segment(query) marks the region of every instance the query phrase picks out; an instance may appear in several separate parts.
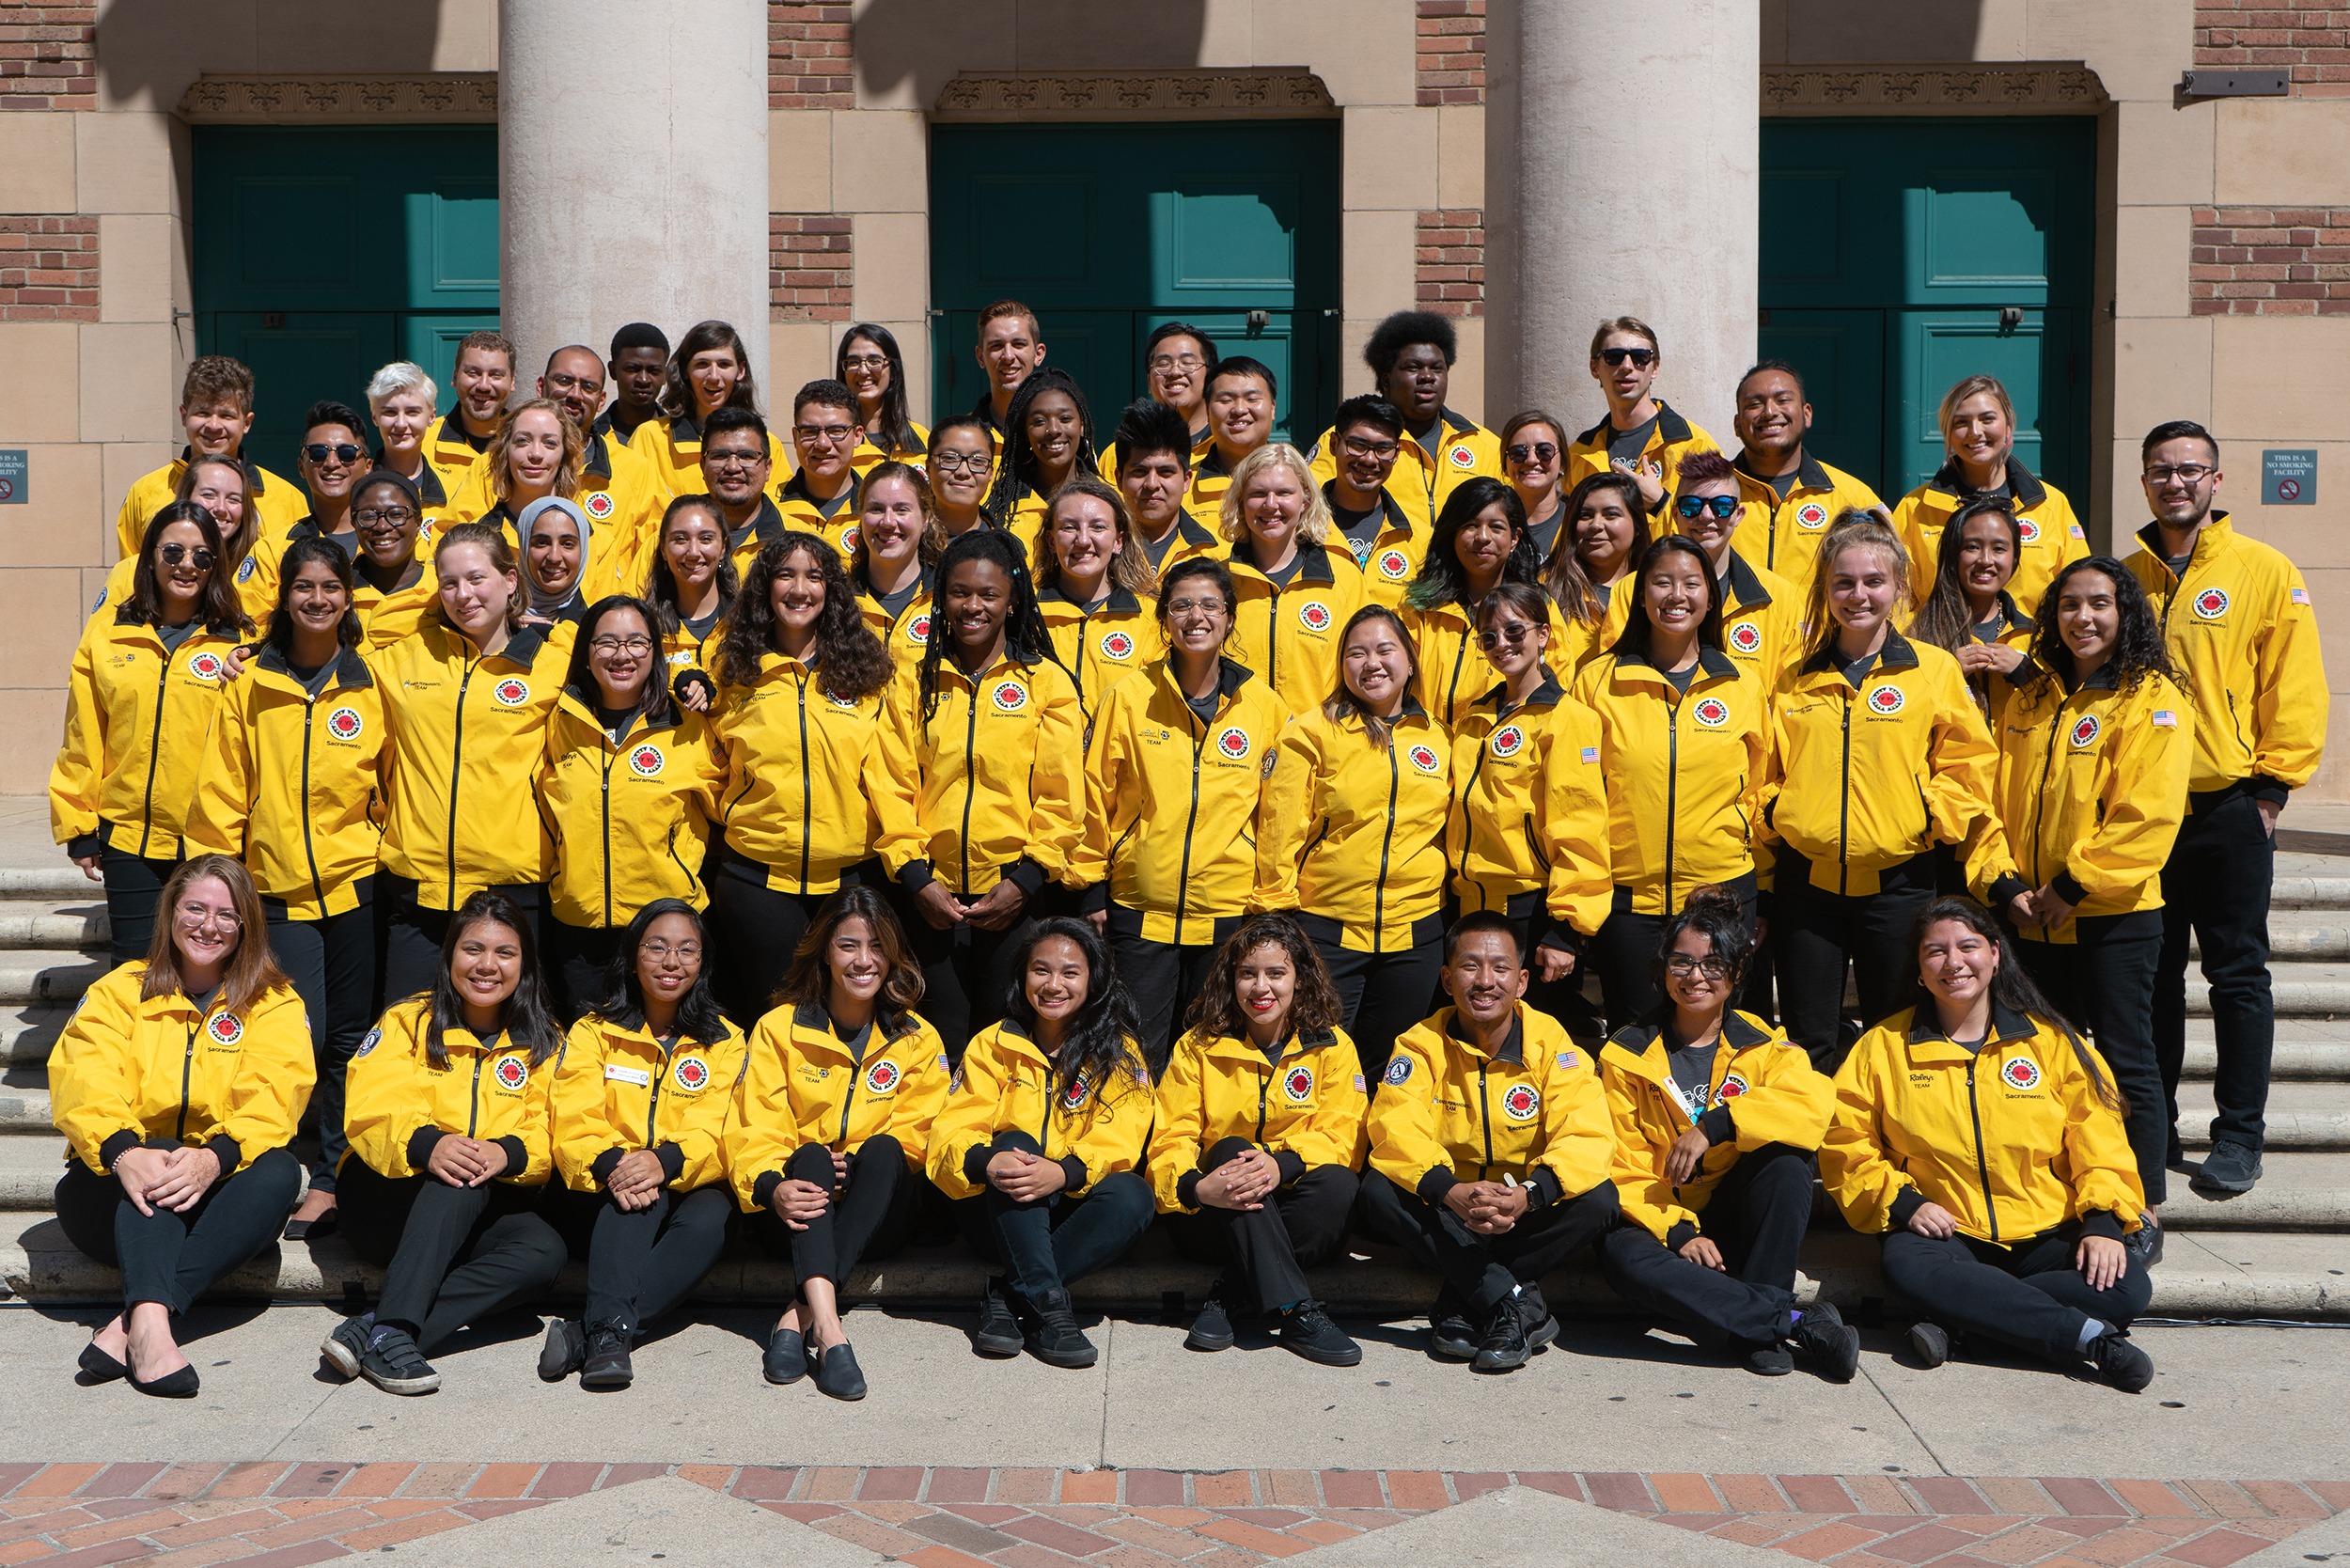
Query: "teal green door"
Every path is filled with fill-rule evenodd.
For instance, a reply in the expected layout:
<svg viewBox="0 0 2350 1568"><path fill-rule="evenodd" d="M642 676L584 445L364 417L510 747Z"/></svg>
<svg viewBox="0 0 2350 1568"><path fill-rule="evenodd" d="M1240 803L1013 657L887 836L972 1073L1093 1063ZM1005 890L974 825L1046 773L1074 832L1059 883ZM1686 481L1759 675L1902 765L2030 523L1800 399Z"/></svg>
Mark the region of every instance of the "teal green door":
<svg viewBox="0 0 2350 1568"><path fill-rule="evenodd" d="M1099 434L1105 439L1120 407L1142 393L1141 344L1155 325L1181 318L1213 334L1221 353L1260 358L1279 377L1279 421L1310 440L1336 400L1338 340L1339 140L1336 121L1230 124L935 126L930 149L934 414L971 408L985 389L973 352L978 310L998 298L1018 298L1041 313L1048 361L1069 370L1086 390Z"/></svg>
<svg viewBox="0 0 2350 1568"><path fill-rule="evenodd" d="M456 343L466 332L498 324L498 227L495 129L490 126L406 126L381 128L196 127L194 134L196 328L198 352L233 354L254 368L258 402L249 450L267 466L290 476L302 416L312 401L332 397L365 413L365 383L383 363L404 358L421 364L447 394Z"/></svg>
<svg viewBox="0 0 2350 1568"><path fill-rule="evenodd" d="M2017 456L2085 505L2091 463L2087 447L2094 200L2094 122L2081 117L2006 119L1766 119L1762 127L1761 352L1802 368L1816 412L1811 449L1894 498L1934 473L1945 456L1935 418L1942 393L1962 376L1982 371L2000 377L2017 407Z"/></svg>

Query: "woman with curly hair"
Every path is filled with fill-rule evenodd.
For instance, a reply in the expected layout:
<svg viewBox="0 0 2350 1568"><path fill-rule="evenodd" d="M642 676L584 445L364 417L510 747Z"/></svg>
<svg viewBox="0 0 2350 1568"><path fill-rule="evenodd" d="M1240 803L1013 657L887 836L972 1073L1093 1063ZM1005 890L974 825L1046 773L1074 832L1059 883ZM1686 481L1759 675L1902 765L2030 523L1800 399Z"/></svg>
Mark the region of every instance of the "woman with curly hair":
<svg viewBox="0 0 2350 1568"><path fill-rule="evenodd" d="M726 777L718 799L717 832L706 870L715 930L722 933L721 998L738 1024L758 1018L823 900L843 886L868 879L881 827L875 804L887 788L882 695L890 679L889 657L864 619L837 552L817 534L791 530L761 547L735 598L715 659L712 733L726 758Z"/></svg>
<svg viewBox="0 0 2350 1568"><path fill-rule="evenodd" d="M1058 489L1075 475L1098 469L1093 429L1086 400L1074 378L1058 367L1045 366L1030 373L1015 392L1004 421L1004 447L986 510L999 525L1016 534L1024 550L1032 549L1042 526L1046 505Z"/></svg>
<svg viewBox="0 0 2350 1568"><path fill-rule="evenodd" d="M1232 1345L1231 1313L1255 1311L1277 1323L1281 1345L1320 1365L1353 1366L1361 1360L1361 1349L1335 1325L1308 1289L1303 1271L1327 1263L1342 1252L1366 1147L1367 1090L1353 1042L1340 1027L1339 996L1311 942L1289 916L1270 913L1250 917L1221 949L1158 1086L1149 1162L1157 1201L1179 1248L1196 1260L1224 1266L1187 1334L1186 1348L1212 1353Z"/></svg>

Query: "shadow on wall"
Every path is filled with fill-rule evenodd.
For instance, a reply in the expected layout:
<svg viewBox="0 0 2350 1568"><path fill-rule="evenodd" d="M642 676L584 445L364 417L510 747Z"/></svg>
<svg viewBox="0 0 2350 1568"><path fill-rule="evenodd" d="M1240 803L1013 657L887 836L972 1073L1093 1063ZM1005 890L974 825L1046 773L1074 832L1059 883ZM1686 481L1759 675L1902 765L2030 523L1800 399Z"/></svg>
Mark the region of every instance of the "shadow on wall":
<svg viewBox="0 0 2350 1568"><path fill-rule="evenodd" d="M312 74L344 71L376 73L431 71L440 34L445 0L107 0L96 24L97 57L107 102L169 112L201 72Z"/></svg>
<svg viewBox="0 0 2350 1568"><path fill-rule="evenodd" d="M854 55L867 98L908 93L915 106L930 109L948 82L961 71L1187 69L1198 67L1208 0L1165 0L1104 7L1096 0L870 0L854 24Z"/></svg>
<svg viewBox="0 0 2350 1568"><path fill-rule="evenodd" d="M2005 39L1983 38L1983 0L1941 0L1932 5L1886 6L1882 0L1762 0L1762 54L1765 64L1911 62L1953 62L2009 57L2017 52Z"/></svg>

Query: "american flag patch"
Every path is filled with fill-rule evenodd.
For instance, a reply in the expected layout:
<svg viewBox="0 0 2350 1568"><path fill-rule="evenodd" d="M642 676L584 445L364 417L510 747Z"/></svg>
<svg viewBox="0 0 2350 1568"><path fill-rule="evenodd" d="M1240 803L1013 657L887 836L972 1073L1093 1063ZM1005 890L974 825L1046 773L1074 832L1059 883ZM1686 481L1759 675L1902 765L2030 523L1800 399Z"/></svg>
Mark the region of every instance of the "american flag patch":
<svg viewBox="0 0 2350 1568"><path fill-rule="evenodd" d="M2291 589L2291 602L2296 604L2307 606L2311 603L2306 588L2295 587Z"/></svg>
<svg viewBox="0 0 2350 1568"><path fill-rule="evenodd" d="M2154 727L2177 729L2177 717L2175 712L2169 710L2155 710L2152 715L2152 723Z"/></svg>
<svg viewBox="0 0 2350 1568"><path fill-rule="evenodd" d="M2076 522L2069 528L2070 537L2076 540L2084 540L2085 536L2082 527Z"/></svg>
<svg viewBox="0 0 2350 1568"><path fill-rule="evenodd" d="M1359 1073L1353 1074L1353 1086L1355 1092L1360 1093L1366 1093L1366 1085L1364 1075Z"/></svg>
<svg viewBox="0 0 2350 1568"><path fill-rule="evenodd" d="M1599 760L1599 748L1587 746L1581 749L1581 757L1583 763L1596 765Z"/></svg>

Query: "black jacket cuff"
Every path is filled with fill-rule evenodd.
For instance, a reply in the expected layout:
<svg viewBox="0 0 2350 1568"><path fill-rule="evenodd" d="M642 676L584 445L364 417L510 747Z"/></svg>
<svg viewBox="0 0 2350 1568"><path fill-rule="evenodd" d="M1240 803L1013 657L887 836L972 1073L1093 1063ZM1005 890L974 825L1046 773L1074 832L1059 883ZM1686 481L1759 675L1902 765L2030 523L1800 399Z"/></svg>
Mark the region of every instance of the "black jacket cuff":
<svg viewBox="0 0 2350 1568"><path fill-rule="evenodd" d="M1450 1188L1457 1184L1457 1179L1449 1169L1443 1167L1435 1167L1426 1172L1417 1184L1418 1195L1425 1201L1433 1205L1440 1204Z"/></svg>
<svg viewBox="0 0 2350 1568"><path fill-rule="evenodd" d="M1078 896L1077 904L1078 913L1082 916L1106 912L1109 902L1108 885L1104 882L1095 884L1084 889Z"/></svg>
<svg viewBox="0 0 2350 1568"><path fill-rule="evenodd" d="M408 1141L406 1151L408 1164L420 1173L427 1168L432 1150L444 1135L443 1130L435 1126L427 1125L415 1129Z"/></svg>
<svg viewBox="0 0 2350 1568"><path fill-rule="evenodd" d="M619 1146L613 1146L599 1153L591 1164L590 1172L599 1187L608 1187L612 1174L626 1152Z"/></svg>
<svg viewBox="0 0 2350 1568"><path fill-rule="evenodd" d="M70 839L64 847L70 858L81 858L102 855L103 848L102 834L94 832L76 835Z"/></svg>
<svg viewBox="0 0 2350 1568"><path fill-rule="evenodd" d="M1179 1203L1187 1211L1198 1210L1200 1206L1197 1191L1198 1185L1204 1173L1196 1168L1179 1177L1176 1193Z"/></svg>
<svg viewBox="0 0 2350 1568"><path fill-rule="evenodd" d="M1707 1111L1698 1119L1696 1125L1703 1131L1710 1145L1718 1145L1731 1140L1735 1136L1731 1107L1725 1105L1716 1105Z"/></svg>
<svg viewBox="0 0 2350 1568"><path fill-rule="evenodd" d="M714 682L706 672L697 667L688 666L681 671L672 681L672 696L682 709L685 705L685 696L697 683L704 689L709 699L714 699L717 691Z"/></svg>
<svg viewBox="0 0 2350 1568"><path fill-rule="evenodd" d="M1548 948L1565 951L1572 955L1579 954L1581 948L1581 938L1571 927L1555 925L1546 930L1536 945L1537 949Z"/></svg>
<svg viewBox="0 0 2350 1568"><path fill-rule="evenodd" d="M1700 1227L1693 1221L1684 1219L1675 1222L1668 1230L1664 1244L1668 1249L1677 1252L1689 1242L1700 1234Z"/></svg>
<svg viewBox="0 0 2350 1568"><path fill-rule="evenodd" d="M1903 1189L1894 1199L1890 1206L1889 1215L1892 1228L1906 1229L1911 1217L1926 1201L1924 1195L1913 1185Z"/></svg>
<svg viewBox="0 0 2350 1568"><path fill-rule="evenodd" d="M99 1151L100 1163L110 1171L121 1154L141 1145L142 1137L136 1130L125 1129L110 1135L102 1144Z"/></svg>
<svg viewBox="0 0 2350 1568"><path fill-rule="evenodd" d="M2081 1226L2083 1236L2096 1236L2118 1241L2123 1240L2124 1233L2123 1223L2119 1215L2109 1211L2094 1211L2082 1216Z"/></svg>
<svg viewBox="0 0 2350 1568"><path fill-rule="evenodd" d="M519 1176L526 1170L528 1163L528 1148L517 1135L508 1135L492 1141L505 1152L507 1159L506 1168L498 1174L502 1176Z"/></svg>
<svg viewBox="0 0 2350 1568"><path fill-rule="evenodd" d="M1073 1153L1064 1157L1058 1162L1066 1177L1065 1193L1073 1194L1084 1189L1088 1184L1089 1176L1088 1168L1083 1161Z"/></svg>
<svg viewBox="0 0 2350 1568"><path fill-rule="evenodd" d="M2003 909L2013 899L2032 890L2029 883L2013 871L1997 877L1990 887L1990 902L1995 909Z"/></svg>
<svg viewBox="0 0 2350 1568"><path fill-rule="evenodd" d="M1279 1185L1286 1186L1294 1183L1306 1173L1307 1166L1301 1155L1292 1151L1285 1150L1273 1152L1273 1157L1279 1174Z"/></svg>
<svg viewBox="0 0 2350 1568"><path fill-rule="evenodd" d="M2256 800L2267 800L2281 807L2288 801L2291 787L2273 777L2255 775L2246 780L2247 792Z"/></svg>
<svg viewBox="0 0 2350 1568"><path fill-rule="evenodd" d="M973 1185L985 1185L987 1182L987 1168L995 1151L990 1144L978 1144L966 1152L963 1164L965 1180Z"/></svg>
<svg viewBox="0 0 2350 1568"><path fill-rule="evenodd" d="M674 1184L679 1178L684 1166L684 1156L681 1146L672 1140L657 1145L654 1152L664 1170L664 1184Z"/></svg>
<svg viewBox="0 0 2350 1568"><path fill-rule="evenodd" d="M897 877L901 885L908 894L917 893L925 886L936 880L929 861L924 859L910 863L900 870Z"/></svg>
<svg viewBox="0 0 2350 1568"><path fill-rule="evenodd" d="M217 1133L203 1145L214 1154L219 1163L219 1175L224 1178L235 1173L243 1162L242 1146L237 1140L224 1134Z"/></svg>
<svg viewBox="0 0 2350 1568"><path fill-rule="evenodd" d="M762 1210L772 1209L774 1193L785 1179L785 1173L780 1170L770 1170L760 1174L754 1183L753 1196L756 1206Z"/></svg>
<svg viewBox="0 0 2350 1568"><path fill-rule="evenodd" d="M2050 886L2051 891L2067 904L2077 906L2086 901L2087 891L2077 880L2073 877L2069 871L2060 871L2051 879Z"/></svg>
<svg viewBox="0 0 2350 1568"><path fill-rule="evenodd" d="M1044 870L1031 858L1023 856L1003 870L1002 878L1014 883L1027 898L1034 899L1048 880Z"/></svg>
<svg viewBox="0 0 2350 1568"><path fill-rule="evenodd" d="M1528 1195L1528 1212L1544 1208L1559 1201L1563 1195L1563 1184L1554 1169L1546 1166L1536 1166L1525 1185Z"/></svg>

